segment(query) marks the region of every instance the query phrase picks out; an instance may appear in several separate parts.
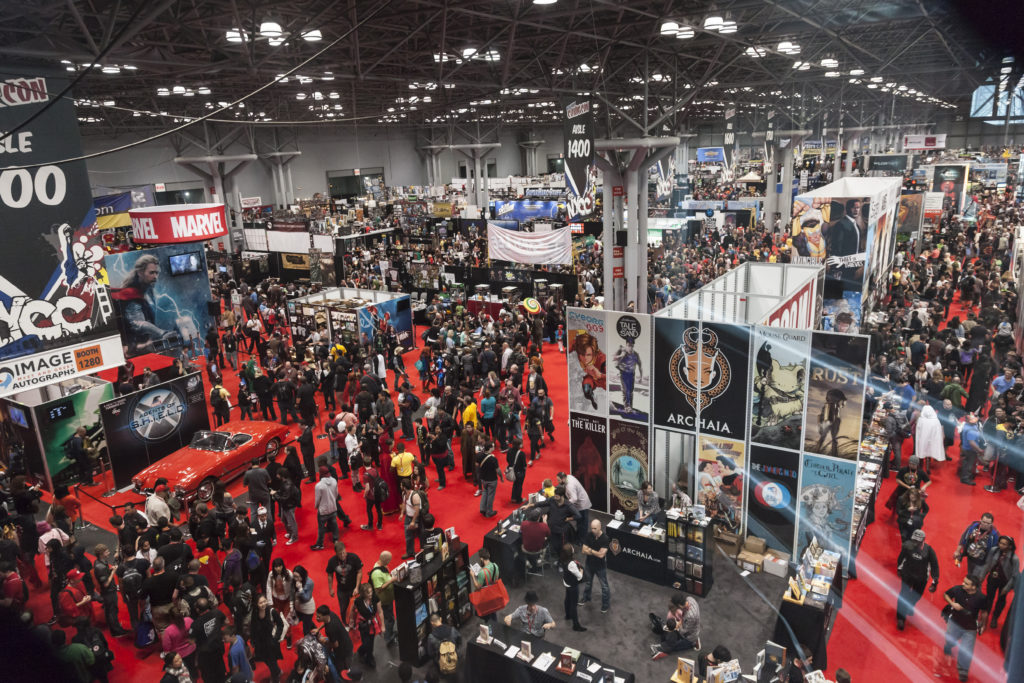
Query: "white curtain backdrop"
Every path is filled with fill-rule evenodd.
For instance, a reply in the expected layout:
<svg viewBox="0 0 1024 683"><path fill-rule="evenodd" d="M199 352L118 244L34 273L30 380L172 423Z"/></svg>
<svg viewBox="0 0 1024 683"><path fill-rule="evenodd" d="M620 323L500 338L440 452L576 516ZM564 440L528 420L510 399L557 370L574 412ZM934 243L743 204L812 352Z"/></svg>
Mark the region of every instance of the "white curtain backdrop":
<svg viewBox="0 0 1024 683"><path fill-rule="evenodd" d="M565 228L549 232L533 233L508 230L488 222L488 242L489 258L494 259L526 264L549 265L556 264L568 265L572 263L571 230Z"/></svg>

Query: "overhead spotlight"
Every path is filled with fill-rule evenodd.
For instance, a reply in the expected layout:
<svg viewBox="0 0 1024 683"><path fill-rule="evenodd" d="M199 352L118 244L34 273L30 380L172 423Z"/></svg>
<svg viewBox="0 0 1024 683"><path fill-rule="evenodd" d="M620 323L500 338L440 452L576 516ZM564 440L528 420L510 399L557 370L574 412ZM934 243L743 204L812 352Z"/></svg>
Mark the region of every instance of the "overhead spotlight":
<svg viewBox="0 0 1024 683"><path fill-rule="evenodd" d="M838 60L832 57L827 57L822 59L820 63L823 68L837 68L839 64Z"/></svg>
<svg viewBox="0 0 1024 683"><path fill-rule="evenodd" d="M333 81L335 77L334 78L333 72L327 71L323 73L322 80L325 81Z"/></svg>
<svg viewBox="0 0 1024 683"><path fill-rule="evenodd" d="M710 30L717 30L721 27L724 22L724 20L721 16L713 15L706 18L703 24L703 28Z"/></svg>
<svg viewBox="0 0 1024 683"><path fill-rule="evenodd" d="M738 26L735 21L727 20L722 23L718 30L721 34L727 34L736 33L738 30Z"/></svg>
<svg viewBox="0 0 1024 683"><path fill-rule="evenodd" d="M679 24L674 21L669 20L662 23L660 30L661 35L672 35L676 33L679 29Z"/></svg>
<svg viewBox="0 0 1024 683"><path fill-rule="evenodd" d="M107 65L102 67L102 73L107 74L119 74L121 70L117 65Z"/></svg>
<svg viewBox="0 0 1024 683"><path fill-rule="evenodd" d="M303 39L308 42L317 42L322 40L322 32L318 29L313 29L315 30L308 31L302 34Z"/></svg>
<svg viewBox="0 0 1024 683"><path fill-rule="evenodd" d="M275 47L279 46L285 43L285 39L282 37L278 37L276 38L271 38L267 41L269 45Z"/></svg>
<svg viewBox="0 0 1024 683"><path fill-rule="evenodd" d="M556 0L533 0L533 4L540 5L550 5L554 4L558 1Z"/></svg>
<svg viewBox="0 0 1024 683"><path fill-rule="evenodd" d="M840 72L836 71L828 71L823 75L827 78L836 78L840 76Z"/></svg>
<svg viewBox="0 0 1024 683"><path fill-rule="evenodd" d="M186 87L179 85L175 85L172 90L173 94L178 95L184 95L186 91Z"/></svg>
<svg viewBox="0 0 1024 683"><path fill-rule="evenodd" d="M693 27L686 25L681 25L676 34L676 39L690 39L695 37L695 31Z"/></svg>
<svg viewBox="0 0 1024 683"><path fill-rule="evenodd" d="M237 28L232 28L226 32L226 41L233 43L241 43L245 41L246 37L244 32Z"/></svg>
<svg viewBox="0 0 1024 683"><path fill-rule="evenodd" d="M104 100L102 104L104 105L102 106L112 107L116 105L115 100Z"/></svg>
<svg viewBox="0 0 1024 683"><path fill-rule="evenodd" d="M209 87L205 86L202 86L198 88L197 87L196 92L201 95L210 95L211 91Z"/></svg>
<svg viewBox="0 0 1024 683"><path fill-rule="evenodd" d="M296 94L296 99L302 101L300 100L305 100L307 96L305 92L300 92Z"/></svg>
<svg viewBox="0 0 1024 683"><path fill-rule="evenodd" d="M282 34L282 28L280 24L272 20L264 20L260 26L260 35L267 38L279 38Z"/></svg>
<svg viewBox="0 0 1024 683"><path fill-rule="evenodd" d="M467 59L470 58L477 53L477 48L473 47L467 47L462 50L462 56Z"/></svg>
<svg viewBox="0 0 1024 683"><path fill-rule="evenodd" d="M857 68L850 70L850 72L849 72L851 76L859 76L865 74L864 70L859 68Z"/></svg>

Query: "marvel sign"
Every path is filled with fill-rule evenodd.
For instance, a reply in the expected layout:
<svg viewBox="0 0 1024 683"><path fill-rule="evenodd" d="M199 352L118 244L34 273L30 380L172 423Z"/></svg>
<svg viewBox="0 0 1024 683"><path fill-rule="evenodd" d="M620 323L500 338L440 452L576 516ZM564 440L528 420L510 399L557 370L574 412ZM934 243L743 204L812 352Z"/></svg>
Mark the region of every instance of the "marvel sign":
<svg viewBox="0 0 1024 683"><path fill-rule="evenodd" d="M129 214L132 224L135 242L143 244L166 244L205 241L224 236L228 233L224 204L185 204L179 205L140 208L131 210Z"/></svg>

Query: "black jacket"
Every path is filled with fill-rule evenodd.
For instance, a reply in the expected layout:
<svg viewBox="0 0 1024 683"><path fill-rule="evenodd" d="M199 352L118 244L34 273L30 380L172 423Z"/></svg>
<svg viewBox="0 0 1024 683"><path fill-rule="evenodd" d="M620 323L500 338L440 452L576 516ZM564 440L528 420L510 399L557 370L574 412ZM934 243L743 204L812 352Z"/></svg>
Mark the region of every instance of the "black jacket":
<svg viewBox="0 0 1024 683"><path fill-rule="evenodd" d="M906 581L926 581L930 574L933 581L937 581L939 577L939 566L935 552L929 545L910 540L904 544L898 557L897 562L899 576Z"/></svg>

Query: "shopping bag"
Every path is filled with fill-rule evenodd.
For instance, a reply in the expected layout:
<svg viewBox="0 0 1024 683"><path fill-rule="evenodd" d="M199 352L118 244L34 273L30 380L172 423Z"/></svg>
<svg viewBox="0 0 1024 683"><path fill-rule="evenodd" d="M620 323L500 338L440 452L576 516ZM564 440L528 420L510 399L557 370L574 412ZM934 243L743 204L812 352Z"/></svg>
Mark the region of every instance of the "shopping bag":
<svg viewBox="0 0 1024 683"><path fill-rule="evenodd" d="M483 587L469 595L469 599L476 609L477 615L483 617L494 613L504 608L508 605L510 598L503 581L499 579L494 583Z"/></svg>

